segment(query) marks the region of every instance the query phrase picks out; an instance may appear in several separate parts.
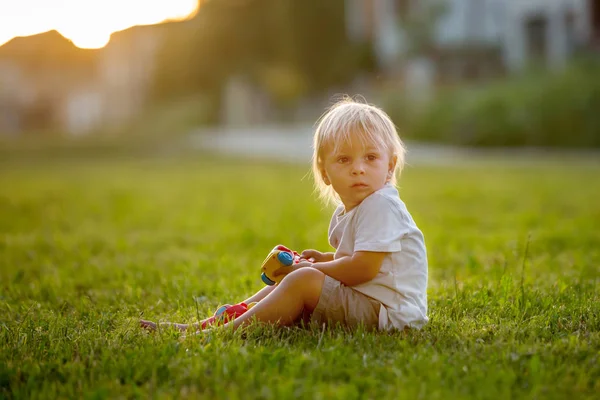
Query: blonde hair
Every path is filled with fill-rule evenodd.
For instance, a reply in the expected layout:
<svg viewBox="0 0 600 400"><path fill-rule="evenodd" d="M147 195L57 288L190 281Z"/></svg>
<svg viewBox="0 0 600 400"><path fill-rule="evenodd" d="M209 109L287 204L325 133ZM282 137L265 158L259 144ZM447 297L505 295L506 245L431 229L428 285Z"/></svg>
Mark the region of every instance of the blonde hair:
<svg viewBox="0 0 600 400"><path fill-rule="evenodd" d="M397 156L396 167L391 176L390 183L396 185L397 179L404 166L405 154L406 150L397 132L395 125L387 114L378 107L346 97L329 108L318 121L314 136L313 145L312 170L315 183L315 188L322 200L327 204L340 202L340 198L330 185L326 184L321 173L323 146L332 142L335 152L340 145L350 139L351 135L358 134L363 144L375 144L378 148L388 150L390 157Z"/></svg>

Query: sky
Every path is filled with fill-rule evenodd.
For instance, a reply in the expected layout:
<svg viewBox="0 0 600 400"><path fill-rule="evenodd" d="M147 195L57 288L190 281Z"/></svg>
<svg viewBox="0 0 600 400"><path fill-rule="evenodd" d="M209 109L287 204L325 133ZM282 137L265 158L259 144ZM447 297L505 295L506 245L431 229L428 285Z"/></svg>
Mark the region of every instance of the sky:
<svg viewBox="0 0 600 400"><path fill-rule="evenodd" d="M195 12L198 4L198 0L0 0L0 45L17 36L27 36L55 29L79 47L86 48L99 48L104 46L109 42L111 32L119 31L135 25L143 25L154 24L168 20L184 19Z"/></svg>

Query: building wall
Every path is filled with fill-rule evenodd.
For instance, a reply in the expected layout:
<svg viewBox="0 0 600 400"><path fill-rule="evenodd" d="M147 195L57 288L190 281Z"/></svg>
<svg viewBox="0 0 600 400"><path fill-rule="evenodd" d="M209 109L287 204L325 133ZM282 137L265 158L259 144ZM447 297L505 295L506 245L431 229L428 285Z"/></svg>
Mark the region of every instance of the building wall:
<svg viewBox="0 0 600 400"><path fill-rule="evenodd" d="M0 136L5 135L18 133L21 128L21 120L18 111L22 102L22 92L20 86L22 82L22 78L19 69L10 62L0 62Z"/></svg>
<svg viewBox="0 0 600 400"><path fill-rule="evenodd" d="M93 86L79 88L73 91L64 99L61 110L63 127L69 134L74 136L87 134L99 128L103 122L103 112L106 105L103 101L101 92Z"/></svg>
<svg viewBox="0 0 600 400"><path fill-rule="evenodd" d="M437 42L442 46L449 46L456 45L468 42L473 43L487 43L492 44L498 42L502 36L505 21L506 11L506 0L446 0L447 6L447 11L437 24L436 35Z"/></svg>
<svg viewBox="0 0 600 400"><path fill-rule="evenodd" d="M156 54L162 37L161 33L151 27L136 27L120 34L106 46L99 64L99 81L102 92L104 107L102 118L109 125L117 125L125 122L138 114L142 109L148 94L156 62Z"/></svg>

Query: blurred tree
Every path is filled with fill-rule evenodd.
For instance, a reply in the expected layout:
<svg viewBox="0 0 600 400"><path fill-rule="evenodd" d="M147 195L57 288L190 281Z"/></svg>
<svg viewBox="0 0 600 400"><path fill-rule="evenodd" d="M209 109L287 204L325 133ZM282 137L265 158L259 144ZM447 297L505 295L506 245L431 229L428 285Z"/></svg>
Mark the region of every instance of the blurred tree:
<svg viewBox="0 0 600 400"><path fill-rule="evenodd" d="M158 57L155 86L153 93L156 99L172 98L202 92L217 102L223 87L232 75L243 75L266 91L277 104L285 105L306 94L322 91L349 81L361 65L361 58L366 50L357 48L348 41L345 32L344 0L212 0L204 3L194 19L177 25L169 34Z"/></svg>
<svg viewBox="0 0 600 400"><path fill-rule="evenodd" d="M292 38L291 43L293 62L303 74L308 77L311 84L310 90L318 90L347 81L354 75L356 65L353 65L353 49L346 37L344 6L344 0L306 0L302 1L286 0L290 15L289 26Z"/></svg>

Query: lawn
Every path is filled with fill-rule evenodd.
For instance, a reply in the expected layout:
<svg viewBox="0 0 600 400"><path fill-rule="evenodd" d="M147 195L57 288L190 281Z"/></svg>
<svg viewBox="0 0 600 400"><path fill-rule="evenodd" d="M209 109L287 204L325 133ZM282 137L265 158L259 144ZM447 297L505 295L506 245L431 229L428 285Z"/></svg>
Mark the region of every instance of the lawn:
<svg viewBox="0 0 600 400"><path fill-rule="evenodd" d="M215 332L182 340L172 331L148 335L137 327L137 319L194 321L211 313L220 304L240 301L261 288L259 267L267 252L278 242L299 250L311 247L328 250L326 231L331 210L315 201L307 167L188 155L180 158L109 157L42 159L24 163L15 158L0 164L0 398L196 398L407 398L436 399L461 398L593 398L600 390L600 163L555 162L501 163L455 166L415 166L406 169L401 181L401 195L425 235L430 263L429 306L430 323L421 331L397 333L350 332L339 327L303 329L254 325L242 332Z"/></svg>

